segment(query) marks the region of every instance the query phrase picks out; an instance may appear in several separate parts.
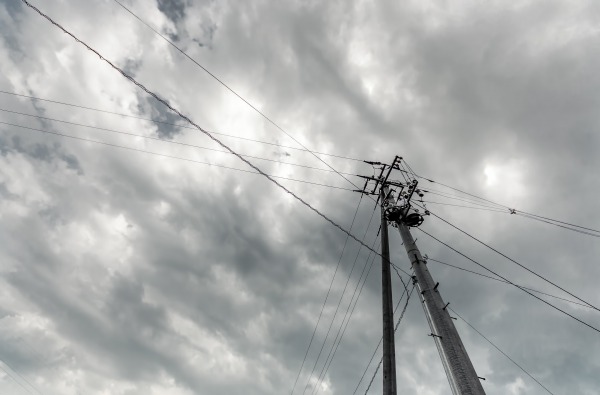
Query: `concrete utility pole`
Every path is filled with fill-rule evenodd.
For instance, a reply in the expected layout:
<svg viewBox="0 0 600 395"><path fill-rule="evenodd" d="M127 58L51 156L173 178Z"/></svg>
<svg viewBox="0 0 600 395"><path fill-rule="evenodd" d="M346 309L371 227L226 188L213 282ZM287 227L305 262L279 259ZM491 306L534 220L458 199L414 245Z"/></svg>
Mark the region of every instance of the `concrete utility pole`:
<svg viewBox="0 0 600 395"><path fill-rule="evenodd" d="M431 330L431 335L434 339L450 384L453 395L485 395L483 388L457 331L437 288L439 284L435 283L407 226L401 221L397 221L398 228L417 280L417 286L421 295L423 308Z"/></svg>
<svg viewBox="0 0 600 395"><path fill-rule="evenodd" d="M380 167L379 176L359 176L366 180L363 189L355 191L365 194L379 196L378 201L381 205L382 269L383 346L383 395L396 395L396 379L392 297L390 271L390 260L388 238L388 222L398 228L414 272L413 281L415 281L420 292L423 308L442 361L453 395L485 395L483 388L456 329L438 289L439 283L435 283L408 228L420 226L424 218L418 211L412 209L411 200L416 193L421 199L426 191L417 189L418 183L417 176L401 157L396 156L391 164L364 161L375 168ZM391 180L394 171L400 172L403 180ZM396 198L389 192L389 188L395 188Z"/></svg>
<svg viewBox="0 0 600 395"><path fill-rule="evenodd" d="M383 395L396 395L396 377L395 354L393 307L391 280L391 268L388 235L388 224L385 211L387 196L387 188L380 188L381 210L381 241L382 271L382 301L383 323Z"/></svg>

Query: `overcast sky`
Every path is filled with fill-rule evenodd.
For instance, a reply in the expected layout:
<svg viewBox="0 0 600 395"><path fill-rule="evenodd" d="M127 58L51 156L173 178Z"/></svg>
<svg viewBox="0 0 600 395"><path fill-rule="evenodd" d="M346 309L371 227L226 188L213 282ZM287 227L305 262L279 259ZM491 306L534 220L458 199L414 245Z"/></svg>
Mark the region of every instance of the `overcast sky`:
<svg viewBox="0 0 600 395"><path fill-rule="evenodd" d="M173 158L177 157L253 171L235 156L189 145L223 150L197 130L152 121L183 124L179 118L80 45L17 0L0 0L0 91L56 101L48 102L0 92L0 221L0 394L89 395L291 394L337 264L341 263L294 393L353 394L381 336L380 262L376 258L332 363L317 388L318 377L366 263L374 257L351 239L344 248L346 235L260 175ZM400 154L420 175L518 209L599 230L600 156L600 4L596 1L323 1L282 1L124 0L134 13L172 40L197 61L337 171L373 175L373 168L362 162L328 155L387 162ZM282 184L348 230L358 209L351 232L371 246L380 223L372 201L348 190L326 187L355 188L228 90L112 0L30 0L36 6L161 97L236 150L270 175L328 185L324 186L279 179ZM428 264L443 297L455 310L555 394L598 394L600 383L600 334L508 285L432 262ZM586 301L599 307L600 240L516 215L430 203L431 210ZM398 394L445 395L451 392L415 291L396 335ZM459 319L456 324L488 395L548 393ZM575 299L432 217L427 217L423 229L517 283L564 298ZM471 270L484 270L415 229L417 243L427 256ZM600 312L544 295L545 300L600 329ZM396 231L390 228L392 260L406 271L410 266ZM161 156L45 133L41 130L167 155ZM423 180L420 185L462 199L471 197ZM425 200L469 206L473 204L429 193ZM356 393L364 393L381 353L377 354ZM317 357L340 299L341 304L318 362ZM381 393L381 371L368 392ZM398 300L403 287L394 276L394 299ZM358 177L346 175L351 182L363 185Z"/></svg>

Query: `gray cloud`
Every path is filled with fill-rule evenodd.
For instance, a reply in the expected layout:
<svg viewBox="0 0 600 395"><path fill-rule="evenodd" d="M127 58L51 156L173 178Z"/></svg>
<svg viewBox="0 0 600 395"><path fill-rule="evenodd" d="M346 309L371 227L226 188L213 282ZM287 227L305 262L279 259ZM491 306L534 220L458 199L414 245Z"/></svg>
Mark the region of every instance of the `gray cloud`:
<svg viewBox="0 0 600 395"><path fill-rule="evenodd" d="M186 0L174 0L168 1L162 0L158 0L158 9L174 22L177 22L182 19L186 16Z"/></svg>
<svg viewBox="0 0 600 395"><path fill-rule="evenodd" d="M0 125L0 339L0 358L30 380L44 394L273 394L291 390L346 238L341 233L261 177ZM402 154L417 172L450 185L522 209L597 228L597 103L596 4L530 1L519 5L455 5L451 8L425 3L241 3L159 1L154 8L135 3L130 7L159 30L166 32L194 57L302 142L317 151L383 161ZM593 393L598 386L599 351L595 333L513 288L432 262L428 265L452 307L556 393ZM110 3L84 6L51 2L38 5L209 130L289 145L291 141L130 16ZM173 123L179 119L15 1L1 2L0 89ZM594 279L600 275L595 259L600 249L594 239L518 216L430 204L429 208L588 301L599 305ZM1 113L0 120L139 149L246 169L231 156L170 144L170 140L218 148L195 131L0 94L2 108L162 138L161 143ZM320 394L351 394L381 335L379 261L376 260ZM446 378L415 294L396 337L399 393L448 393ZM545 392L459 320L459 330L489 394L541 394ZM295 393L304 389L354 261L359 256L316 371L320 372L368 255L349 241ZM561 292L429 216L423 228L519 284L568 298ZM359 197L348 192L284 181L285 185L348 229ZM218 136L243 154L278 159L313 166L324 166L307 153ZM256 160L267 173L352 188L335 174ZM418 245L431 257L477 271L484 271L415 230ZM372 243L377 234L378 212L367 230L374 203L363 197L352 232ZM337 170L370 175L371 169L362 163L324 156ZM597 312L548 298L584 321L600 327ZM393 260L406 270L409 266L396 232L391 232ZM13 392L18 386L7 375L0 377L0 392ZM441 185L422 182L424 188L450 192ZM428 199L448 203L464 203L429 194ZM372 364L358 392L365 389L373 371ZM369 392L381 392L380 375ZM394 278L395 299L402 291Z"/></svg>

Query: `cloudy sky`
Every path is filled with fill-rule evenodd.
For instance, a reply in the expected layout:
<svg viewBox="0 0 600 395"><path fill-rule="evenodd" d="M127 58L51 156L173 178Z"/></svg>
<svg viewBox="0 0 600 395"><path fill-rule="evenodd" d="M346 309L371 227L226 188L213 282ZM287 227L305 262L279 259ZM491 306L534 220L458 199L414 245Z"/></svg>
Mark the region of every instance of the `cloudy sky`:
<svg viewBox="0 0 600 395"><path fill-rule="evenodd" d="M358 383L381 336L380 263L365 249L312 211L219 147L18 0L0 1L0 394L167 394L343 394L364 393L380 354ZM374 174L370 166L355 159L387 162L401 154L418 174L508 206L599 230L600 102L600 3L593 1L406 1L286 1L124 0L126 6L272 120L266 119L112 0L30 0L44 12L239 153L336 222L370 245L377 245L378 218L372 200L346 190L355 188L326 165L330 165L358 186L361 180L351 174ZM597 394L600 387L600 334L511 286L433 262L428 263L445 301L554 394ZM433 211L589 303L599 307L600 239L513 214L429 203ZM414 293L396 336L398 393L428 395L451 393L419 302ZM455 322L488 394L548 394L460 319ZM436 219L429 216L422 228L514 282L562 298L575 299ZM484 270L415 229L416 242L429 257L477 272ZM443 194L426 194L427 201L475 207L474 198L423 180L420 185ZM545 300L599 329L599 311L543 295ZM318 379L349 304L353 306L367 272L367 279L329 369ZM397 233L391 229L392 260L403 269L410 270ZM304 366L300 368L339 260L339 267ZM368 393L381 393L380 372ZM394 300L401 296L401 282L394 276ZM317 152L320 160L303 149L299 143Z"/></svg>

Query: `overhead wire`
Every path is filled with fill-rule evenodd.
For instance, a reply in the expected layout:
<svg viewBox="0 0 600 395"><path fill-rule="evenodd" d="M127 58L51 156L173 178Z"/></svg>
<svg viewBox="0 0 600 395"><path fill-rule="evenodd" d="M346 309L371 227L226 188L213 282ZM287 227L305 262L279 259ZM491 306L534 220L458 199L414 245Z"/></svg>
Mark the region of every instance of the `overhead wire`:
<svg viewBox="0 0 600 395"><path fill-rule="evenodd" d="M401 174L404 180L407 185L409 184L409 181L405 174L409 173L408 172L402 168L398 170L401 170L400 174ZM398 164L399 167L403 167L402 162L401 160Z"/></svg>
<svg viewBox="0 0 600 395"><path fill-rule="evenodd" d="M486 278L511 285L505 281L501 279L481 273L464 268L445 262L428 257L426 259L427 262L434 262L456 269L463 271ZM544 295L550 297L591 309L591 307L585 304L548 293L520 285L521 288Z"/></svg>
<svg viewBox="0 0 600 395"><path fill-rule="evenodd" d="M6 369L1 365L0 364L0 368L4 373L5 371L6 376L13 380L12 381L18 385L25 391L29 394L34 394L18 380Z"/></svg>
<svg viewBox="0 0 600 395"><path fill-rule="evenodd" d="M357 283L345 312L344 316L335 337L331 348L319 375L319 378L316 386L314 386L313 394L317 394L320 389L320 384L325 377L331 365L339 347L354 311L352 304L360 285L363 274L367 266L371 253L369 252ZM394 267L395 270L406 291L407 287L398 270ZM356 254L351 272L352 273L360 252L360 247ZM355 307L361 294L361 292L359 292L353 307ZM368 228L373 218L373 215L377 206L375 206L373 213L369 222ZM378 234L373 243L377 241L379 236ZM362 287L359 288L362 291Z"/></svg>
<svg viewBox="0 0 600 395"><path fill-rule="evenodd" d="M359 297L365 285L372 268L374 264L375 258L376 260L376 255L373 255L368 269L359 291ZM358 302L358 298L357 298L353 307L352 312L352 314ZM379 234L378 234L373 244L374 245L377 241L379 237ZM398 304L396 307L397 308Z"/></svg>
<svg viewBox="0 0 600 395"><path fill-rule="evenodd" d="M524 265L512 258L501 252L495 248L484 242L455 225L444 219L438 215L430 211L431 215L439 219L448 225L462 233L470 238L501 256L517 265L532 274L546 282L550 284L580 301L591 307L595 310L600 311L597 307L581 298L575 295L552 281L530 269Z"/></svg>
<svg viewBox="0 0 600 395"><path fill-rule="evenodd" d="M492 204L501 206L505 208L510 209L510 207L500 204L486 198L481 197L462 190L448 185L417 174L416 173L416 177L423 179L431 183L434 183L455 191L481 200Z"/></svg>
<svg viewBox="0 0 600 395"><path fill-rule="evenodd" d="M315 360L312 371L308 377L303 394L309 388L310 382L317 366L321 355L323 351L338 312L344 297L353 272L356 265L361 246L359 246L359 249L355 258L351 269L349 273L335 310L318 354ZM374 205L369 221L362 239L364 241L367 235L378 205ZM332 344L332 350L334 346L340 331L339 329ZM324 368L331 353L331 349L322 368ZM316 388L318 387L320 380L320 374L318 375ZM348 308L345 313L348 314ZM344 321L343 320L340 329ZM363 194L361 194L362 199ZM350 302L351 305L352 300ZM341 255L340 260L341 262Z"/></svg>
<svg viewBox="0 0 600 395"><path fill-rule="evenodd" d="M482 333L471 324L467 321L457 312L452 307L448 307L450 311L451 311L458 317L473 330L477 333L483 338L498 351L503 355L522 371L539 385L547 392L552 395L555 395L537 379L511 357L503 351L495 344Z"/></svg>
<svg viewBox="0 0 600 395"><path fill-rule="evenodd" d="M355 390L353 393L354 395L356 393L364 377L380 346L382 342L383 338L380 338L379 342L371 357ZM365 390L365 395L367 394L371 387L375 379L382 364L383 358L382 356ZM403 310L396 324L394 329L394 333L396 332L403 317L407 307L409 299L408 296ZM402 299L403 295L401 297L397 303L394 313L395 313ZM414 284L411 290L411 294L414 288Z"/></svg>
<svg viewBox="0 0 600 395"><path fill-rule="evenodd" d="M383 339L383 336L379 341L379 342L374 351L353 393L353 395L357 393L358 389L368 370L374 358L378 351ZM404 305L403 309L398 319L394 328L394 333L396 332L404 316L407 309L410 298L416 286L414 282L410 292L407 293L407 298ZM365 391L365 395L367 394L370 389L379 370L382 363L383 358L381 358L369 382ZM402 299L402 295L395 308L394 313L395 313ZM407 289L404 291L407 292Z"/></svg>
<svg viewBox="0 0 600 395"><path fill-rule="evenodd" d="M600 238L600 233L595 233L575 228L570 226L566 226L559 223L552 222L544 219L542 219L537 216L532 215L521 212L516 212L515 214L541 222L549 224L555 226L573 231L579 233L587 235L594 237ZM581 228L583 227L578 227Z"/></svg>
<svg viewBox="0 0 600 395"><path fill-rule="evenodd" d="M29 99L35 101L41 101L99 112L142 120L161 125L165 125L195 130L196 128L186 125L155 120L151 118L148 118L90 107L49 99L0 90L0 93ZM433 190L428 188L426 192L452 199L480 205L483 207L496 207L508 210L513 210L510 207L464 191L419 175L415 176L448 188L494 205L490 206L448 195L440 191ZM575 230L568 227L577 228L600 234L600 230L582 226L562 221L515 209L512 213L570 230ZM270 142L234 135L216 132L211 132L214 134L242 140L294 150L304 151L308 152L308 150L301 148L288 146L277 143ZM363 160L346 156L328 153L312 151L318 154L328 156L359 162L365 162ZM328 172L333 172L333 170L320 168L313 169ZM354 175L351 173L339 172L346 175ZM409 174L408 170L401 170L401 172ZM22 115L33 116L35 115L20 113ZM582 232L578 232L592 236L595 235ZM431 202L433 204L441 204L443 203ZM59 122L65 122L67 121L55 120ZM82 125L80 126L92 127L88 125ZM556 223L562 224L563 226L557 225ZM290 163L281 161L281 163ZM270 159L260 158L264 160ZM540 221L542 219L547 221Z"/></svg>
<svg viewBox="0 0 600 395"><path fill-rule="evenodd" d="M332 288L344 254L349 238L349 236L347 235L344 242L338 261L331 280L323 303L316 323L314 328L301 365L297 375L290 395L293 395L295 389L300 376L307 358L309 351L314 339L318 326L320 322L328 299ZM361 194L360 198L355 211L351 222L350 229L351 230L354 224L362 201L363 195Z"/></svg>
<svg viewBox="0 0 600 395"><path fill-rule="evenodd" d="M0 369L6 373L10 378L29 394L33 394L32 389L39 395L43 395L38 388L33 385L30 381L16 370L4 360L0 359ZM19 378L28 385L28 387L23 384L20 380L16 380L18 379L14 376L20 377ZM10 369L9 370L5 369L2 365L3 364ZM14 372L14 375L10 372Z"/></svg>
<svg viewBox="0 0 600 395"><path fill-rule="evenodd" d="M493 212L497 212L501 213L510 214L505 210L494 209L483 207L479 207L469 206L459 205L447 203L439 202L435 201L419 200L419 202L428 204L432 204L448 206L456 207L473 209L478 210Z"/></svg>
<svg viewBox="0 0 600 395"><path fill-rule="evenodd" d="M275 179L248 160L240 155L235 151L216 137L209 131L201 127L187 116L139 82L133 77L117 66L90 46L81 40L47 15L42 12L26 0L19 0L23 3L77 42L93 53L128 80L151 96L191 125L195 127L216 143L236 156L243 162L256 171L319 216L360 244L372 250L372 249L361 241L354 235L293 192L284 186Z"/></svg>
<svg viewBox="0 0 600 395"><path fill-rule="evenodd" d="M91 125L74 122L32 114L0 108L0 111L24 116L34 118L67 124L70 125L88 128L112 133L137 137L149 140L159 141L165 143L189 147L222 153L231 154L229 151L206 147L194 144L181 142L162 138L133 133ZM301 164L286 162L284 161L245 154L239 154L242 156L248 158L278 163L291 166L300 167L312 170L331 172L331 170ZM351 173L343 173L349 175L355 175Z"/></svg>
<svg viewBox="0 0 600 395"><path fill-rule="evenodd" d="M369 252L364 266L358 281L358 285L360 285L357 296L351 309L349 318L346 322L340 337L340 339L337 344L328 365L323 374L323 377L325 377L331 365L336 354L342 339L347 329L363 290L374 263L376 256L371 254L371 252ZM379 238L379 233L373 243L373 247ZM316 389L316 394L321 389L317 384ZM367 266L368 268L365 275L363 281L363 275ZM371 259L370 263L368 266L369 260Z"/></svg>
<svg viewBox="0 0 600 395"><path fill-rule="evenodd" d="M542 216L535 214L529 213L524 211L516 210L516 214L525 215L554 222L569 226L598 233L600 233L600 230L596 230L591 228L585 227L562 221Z"/></svg>
<svg viewBox="0 0 600 395"><path fill-rule="evenodd" d="M492 209L496 209L501 210L505 212L509 212L508 210L500 206L495 206L490 204L477 202L472 200L460 198L441 192L434 191L429 189L424 189L423 187L422 191L426 193L430 193L431 194L449 199L463 202L486 208Z"/></svg>
<svg viewBox="0 0 600 395"><path fill-rule="evenodd" d="M411 175L415 178L417 177L417 175L413 170L407 161L402 158L400 158L400 162L405 164L406 168L409 170Z"/></svg>
<svg viewBox="0 0 600 395"><path fill-rule="evenodd" d="M594 237L600 238L600 231L594 230L594 229L572 224L562 221L536 215L514 209L506 208L498 203L496 206L476 202L469 200L463 199L439 192L428 189L422 189L424 192L454 200L461 201L498 211L513 214L559 227L565 229ZM436 204L434 201L430 203ZM442 203L437 203L438 204L444 204ZM458 207L462 207L457 205L456 205Z"/></svg>
<svg viewBox="0 0 600 395"><path fill-rule="evenodd" d="M495 272L484 265L463 253L459 251L455 248L444 242L421 228L416 228L438 242L443 245L479 266L485 270L502 279L508 283L512 285L556 310L566 315L582 324L599 333L600 333L600 329L599 329L562 309L543 299L509 280L505 277Z"/></svg>
<svg viewBox="0 0 600 395"><path fill-rule="evenodd" d="M595 229L551 218L509 207L509 206L495 202L489 199L482 197L448 185L417 174L416 177L423 179L431 183L437 184L452 190L480 200L487 203L507 209L511 213L520 215L524 214L542 219L553 222L559 223L570 227L577 228L600 234L600 230Z"/></svg>
<svg viewBox="0 0 600 395"><path fill-rule="evenodd" d="M356 188L361 189L355 184L343 175L294 137L275 122L263 112L257 108L214 74L189 55L171 40L163 35L131 10L125 6L118 0L113 0L119 5L143 24L150 29L189 60L199 67L210 76L251 108L284 134L310 153L317 159ZM373 199L370 195L369 198Z"/></svg>
<svg viewBox="0 0 600 395"><path fill-rule="evenodd" d="M33 101L41 101L77 108L124 117L146 121L159 125L164 125L193 130L197 130L195 127L189 126L183 124L167 122L139 116L111 111L94 108L56 100L48 99L1 90L0 93L29 99ZM303 148L293 147L276 143L259 140L246 137L211 131L212 134L224 136L235 139L239 139L252 142L294 150L308 152L308 150ZM321 152L313 151L318 154L363 163L363 160L346 156ZM333 170L327 169L322 170L333 172Z"/></svg>
<svg viewBox="0 0 600 395"><path fill-rule="evenodd" d="M206 162L188 158L181 157L130 147L82 137L41 129L0 121L0 124L17 127L29 130L58 136L92 143L133 151L173 159L199 164L207 165L245 173L262 175L262 174L254 171ZM281 176L273 175L269 175L270 177L285 180L313 185L335 189L348 191L352 191L351 189L304 180Z"/></svg>

